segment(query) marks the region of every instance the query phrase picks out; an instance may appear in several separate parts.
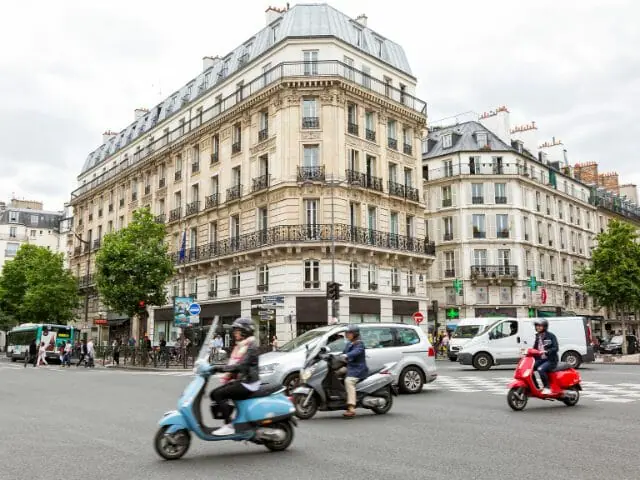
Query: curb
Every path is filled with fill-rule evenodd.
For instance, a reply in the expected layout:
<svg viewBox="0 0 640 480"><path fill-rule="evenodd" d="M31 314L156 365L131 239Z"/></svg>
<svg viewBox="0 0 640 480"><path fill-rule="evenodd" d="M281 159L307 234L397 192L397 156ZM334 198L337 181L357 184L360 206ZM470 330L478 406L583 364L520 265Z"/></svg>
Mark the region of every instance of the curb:
<svg viewBox="0 0 640 480"><path fill-rule="evenodd" d="M191 372L193 368L165 368L143 367L127 367L119 366L121 367L116 367L109 365L102 368L115 371L120 370L140 371L157 372Z"/></svg>

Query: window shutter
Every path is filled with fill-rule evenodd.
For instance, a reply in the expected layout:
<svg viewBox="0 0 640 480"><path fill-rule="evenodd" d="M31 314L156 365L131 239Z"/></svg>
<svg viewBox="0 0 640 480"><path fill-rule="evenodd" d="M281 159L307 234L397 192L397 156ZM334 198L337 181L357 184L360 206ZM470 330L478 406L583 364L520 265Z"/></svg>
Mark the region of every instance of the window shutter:
<svg viewBox="0 0 640 480"><path fill-rule="evenodd" d="M473 216L474 215L470 214L468 216L468 232L466 236L468 238L473 238Z"/></svg>
<svg viewBox="0 0 640 480"><path fill-rule="evenodd" d="M452 206L457 206L457 192L458 186L456 185L452 185L451 188L451 194L452 202Z"/></svg>
<svg viewBox="0 0 640 480"><path fill-rule="evenodd" d="M485 216L487 217L486 218L487 238L494 238L497 236L496 231L496 215L494 214L489 214Z"/></svg>
<svg viewBox="0 0 640 480"><path fill-rule="evenodd" d="M436 189L436 201L435 210L440 210L442 207L442 189L441 187Z"/></svg>
<svg viewBox="0 0 640 480"><path fill-rule="evenodd" d="M453 216L452 217L453 239L457 241L461 240L460 239L460 217L459 215L455 215Z"/></svg>
<svg viewBox="0 0 640 480"><path fill-rule="evenodd" d="M493 183L485 183L483 187L484 203L487 204L494 204L495 202L495 188Z"/></svg>

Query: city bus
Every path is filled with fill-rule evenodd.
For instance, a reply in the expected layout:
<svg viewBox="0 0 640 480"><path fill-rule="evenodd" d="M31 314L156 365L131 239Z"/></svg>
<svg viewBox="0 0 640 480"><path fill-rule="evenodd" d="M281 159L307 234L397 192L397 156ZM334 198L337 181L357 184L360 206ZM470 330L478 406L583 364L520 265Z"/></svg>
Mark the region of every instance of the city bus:
<svg viewBox="0 0 640 480"><path fill-rule="evenodd" d="M35 340L37 347L44 341L46 350L46 356L47 360L59 361L59 347L64 343L71 342L74 346L78 332L77 329L71 326L48 324L36 324L31 323L19 325L10 330L7 335L6 356L14 362L18 360L24 360L30 344Z"/></svg>

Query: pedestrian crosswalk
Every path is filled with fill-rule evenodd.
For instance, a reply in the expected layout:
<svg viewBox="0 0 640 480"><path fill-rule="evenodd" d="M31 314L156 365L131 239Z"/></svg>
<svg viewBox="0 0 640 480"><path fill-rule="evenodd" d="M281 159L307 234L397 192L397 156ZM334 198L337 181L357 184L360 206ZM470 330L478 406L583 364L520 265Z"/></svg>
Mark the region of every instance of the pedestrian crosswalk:
<svg viewBox="0 0 640 480"><path fill-rule="evenodd" d="M477 376L438 376L437 380L431 384L425 385L424 390L429 391L440 391L444 390L457 393L487 393L495 395L506 395L508 391L508 386L513 377L493 377L489 378ZM583 390L580 397L597 402L620 403L629 403L640 401L640 383L628 383L608 384L590 381L584 381L581 383Z"/></svg>

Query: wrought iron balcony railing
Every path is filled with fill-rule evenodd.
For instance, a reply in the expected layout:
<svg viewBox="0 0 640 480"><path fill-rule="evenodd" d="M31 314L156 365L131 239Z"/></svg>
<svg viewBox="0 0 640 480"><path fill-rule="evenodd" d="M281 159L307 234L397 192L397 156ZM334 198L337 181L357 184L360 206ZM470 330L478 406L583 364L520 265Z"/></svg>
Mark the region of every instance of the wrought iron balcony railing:
<svg viewBox="0 0 640 480"><path fill-rule="evenodd" d="M172 222L176 221L180 219L182 214L181 211L181 207L177 207L169 212L169 221Z"/></svg>
<svg viewBox="0 0 640 480"><path fill-rule="evenodd" d="M298 171L297 178L299 182L310 181L317 181L324 182L326 177L325 176L325 165L319 166L299 166Z"/></svg>
<svg viewBox="0 0 640 480"><path fill-rule="evenodd" d="M254 178L253 181L252 188L252 192L256 192L268 188L270 185L270 174L266 174L259 177Z"/></svg>
<svg viewBox="0 0 640 480"><path fill-rule="evenodd" d="M208 209L216 207L219 205L219 195L217 192L205 197L205 209Z"/></svg>
<svg viewBox="0 0 640 480"><path fill-rule="evenodd" d="M188 216L196 214L200 211L200 201L194 201L192 202L187 204L186 207L185 212L185 216Z"/></svg>
<svg viewBox="0 0 640 480"><path fill-rule="evenodd" d="M391 195L405 198L409 200L419 202L419 197L418 190L408 185L404 185L393 181L389 181L388 184L389 194Z"/></svg>
<svg viewBox="0 0 640 480"><path fill-rule="evenodd" d="M473 265L471 268L471 278L476 279L480 279L484 278L488 279L495 278L518 278L518 267L515 265Z"/></svg>
<svg viewBox="0 0 640 480"><path fill-rule="evenodd" d="M234 186L227 189L226 202L227 200L227 202L236 200L241 198L242 192L242 184L238 184Z"/></svg>
<svg viewBox="0 0 640 480"><path fill-rule="evenodd" d="M360 172L353 170L346 170L346 178L350 185L369 189L374 190L379 192L383 192L383 183L382 178L369 175L365 173Z"/></svg>

